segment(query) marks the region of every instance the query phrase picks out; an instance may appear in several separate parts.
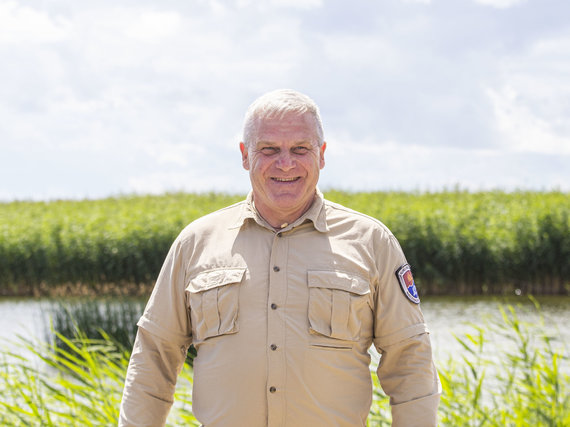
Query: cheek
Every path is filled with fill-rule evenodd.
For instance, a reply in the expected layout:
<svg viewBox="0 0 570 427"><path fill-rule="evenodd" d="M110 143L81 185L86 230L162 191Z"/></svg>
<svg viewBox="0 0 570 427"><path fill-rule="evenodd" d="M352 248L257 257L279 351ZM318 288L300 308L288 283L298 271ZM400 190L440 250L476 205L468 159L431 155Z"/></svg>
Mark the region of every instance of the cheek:
<svg viewBox="0 0 570 427"><path fill-rule="evenodd" d="M252 158L249 165L250 167L250 173L256 174L258 175L264 171L267 167L267 162L264 162L263 159L257 158Z"/></svg>

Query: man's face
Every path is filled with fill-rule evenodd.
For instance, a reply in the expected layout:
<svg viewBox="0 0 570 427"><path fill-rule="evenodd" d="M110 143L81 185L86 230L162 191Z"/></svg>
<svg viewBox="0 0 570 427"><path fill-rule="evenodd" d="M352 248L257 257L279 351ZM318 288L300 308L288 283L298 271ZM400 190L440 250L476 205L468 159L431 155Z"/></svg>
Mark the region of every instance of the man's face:
<svg viewBox="0 0 570 427"><path fill-rule="evenodd" d="M257 137L246 150L244 143L240 144L244 169L249 170L255 205L260 214L273 226L278 227L285 222L292 222L301 216L310 206L314 197L320 169L324 167L325 142L318 148L315 119L311 114L307 113L303 115L289 114L281 118L264 119L257 122Z"/></svg>

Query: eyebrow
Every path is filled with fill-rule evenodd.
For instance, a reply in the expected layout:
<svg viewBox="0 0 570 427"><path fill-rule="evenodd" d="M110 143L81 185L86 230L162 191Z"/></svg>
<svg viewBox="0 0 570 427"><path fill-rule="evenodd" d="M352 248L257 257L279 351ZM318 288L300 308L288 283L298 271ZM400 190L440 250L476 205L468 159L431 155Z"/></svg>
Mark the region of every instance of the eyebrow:
<svg viewBox="0 0 570 427"><path fill-rule="evenodd" d="M281 144L274 142L261 140L256 142L255 147L257 147L261 145L272 146L276 146ZM297 146L306 144L309 145L313 145L313 142L310 140L302 140L294 143L293 145Z"/></svg>

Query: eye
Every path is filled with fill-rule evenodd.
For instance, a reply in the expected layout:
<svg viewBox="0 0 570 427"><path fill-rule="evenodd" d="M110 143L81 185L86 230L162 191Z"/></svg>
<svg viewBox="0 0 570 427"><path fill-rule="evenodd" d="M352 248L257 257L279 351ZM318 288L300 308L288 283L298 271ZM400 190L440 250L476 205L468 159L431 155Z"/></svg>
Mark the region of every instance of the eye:
<svg viewBox="0 0 570 427"><path fill-rule="evenodd" d="M259 150L263 155L272 155L278 152L278 148L276 147L264 147Z"/></svg>
<svg viewBox="0 0 570 427"><path fill-rule="evenodd" d="M311 150L308 147L304 146L296 146L298 147L294 147L292 150L294 154L301 154L299 155L305 154Z"/></svg>

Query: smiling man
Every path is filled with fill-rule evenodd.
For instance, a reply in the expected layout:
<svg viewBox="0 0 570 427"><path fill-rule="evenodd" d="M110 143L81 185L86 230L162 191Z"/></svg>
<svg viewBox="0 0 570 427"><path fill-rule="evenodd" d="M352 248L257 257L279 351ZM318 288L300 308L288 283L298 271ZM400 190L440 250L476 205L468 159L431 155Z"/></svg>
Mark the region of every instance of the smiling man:
<svg viewBox="0 0 570 427"><path fill-rule="evenodd" d="M240 143L244 168L250 171L250 176L256 208L261 216L273 226L278 228L282 224L292 222L300 217L311 205L315 197L319 172L324 166L324 153L326 146L317 130L318 124L314 113L293 111L261 118L251 115L246 123L246 127L253 127L252 135L247 134L244 142Z"/></svg>
<svg viewBox="0 0 570 427"><path fill-rule="evenodd" d="M390 397L394 426L435 426L440 387L433 361L428 331L421 312L410 266L393 234L380 221L325 200L316 187L326 148L318 107L308 96L291 90L278 90L264 95L251 105L246 115L243 141L240 145L243 167L249 171L252 189L246 200L198 219L184 229L171 247L139 325L139 329L127 373L119 426L163 426L173 401L175 385L190 343L196 347L193 377L193 413L203 426L365 426L372 399L369 349L373 344L382 356L376 373L384 390Z"/></svg>

